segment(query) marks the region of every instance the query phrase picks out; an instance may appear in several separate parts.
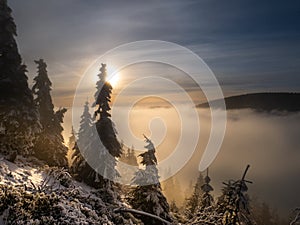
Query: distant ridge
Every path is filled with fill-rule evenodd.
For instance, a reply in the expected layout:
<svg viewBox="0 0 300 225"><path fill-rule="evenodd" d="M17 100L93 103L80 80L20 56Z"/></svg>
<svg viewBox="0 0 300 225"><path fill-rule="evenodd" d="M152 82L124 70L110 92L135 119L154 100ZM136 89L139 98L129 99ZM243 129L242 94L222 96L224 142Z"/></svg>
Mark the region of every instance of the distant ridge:
<svg viewBox="0 0 300 225"><path fill-rule="evenodd" d="M300 93L255 93L251 94L246 94L228 97L224 98L227 110L234 109L245 109L247 108L259 111L274 111L272 110L280 111L295 112L300 111ZM201 108L205 108L209 107L208 102L197 105L195 107ZM217 102L221 100L215 100L211 102Z"/></svg>

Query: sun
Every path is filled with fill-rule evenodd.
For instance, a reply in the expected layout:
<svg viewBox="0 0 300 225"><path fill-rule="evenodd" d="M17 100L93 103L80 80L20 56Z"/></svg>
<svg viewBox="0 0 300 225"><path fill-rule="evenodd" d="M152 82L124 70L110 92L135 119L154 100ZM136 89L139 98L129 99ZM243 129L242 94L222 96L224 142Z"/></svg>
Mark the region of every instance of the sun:
<svg viewBox="0 0 300 225"><path fill-rule="evenodd" d="M110 83L113 88L115 88L119 85L121 76L120 75L120 71L116 70L112 65L108 65L107 68L107 76L106 80Z"/></svg>
<svg viewBox="0 0 300 225"><path fill-rule="evenodd" d="M110 83L113 88L115 88L120 84L121 80L121 76L120 71L115 70L114 67L108 66L107 67L107 72L106 81ZM93 84L98 82L99 80L99 69L98 67L94 67L91 71L92 71L91 74L92 79L91 80Z"/></svg>
<svg viewBox="0 0 300 225"><path fill-rule="evenodd" d="M107 79L107 80L112 86L113 87L115 88L118 84L120 80L120 74L119 73L115 73L115 74Z"/></svg>

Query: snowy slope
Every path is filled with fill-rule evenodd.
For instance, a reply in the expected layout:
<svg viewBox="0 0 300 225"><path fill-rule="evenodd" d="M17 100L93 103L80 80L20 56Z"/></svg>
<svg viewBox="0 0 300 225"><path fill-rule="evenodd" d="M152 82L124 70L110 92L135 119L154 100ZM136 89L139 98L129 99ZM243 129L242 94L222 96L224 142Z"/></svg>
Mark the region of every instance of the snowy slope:
<svg viewBox="0 0 300 225"><path fill-rule="evenodd" d="M113 212L117 207L124 207L125 205L119 201L113 204L108 204L103 201L100 193L96 190L86 185L73 180L66 171L56 168L50 168L46 166L37 166L38 162L34 159L17 158L16 163L11 163L0 156L0 225L9 224L142 224L130 214L122 215ZM47 208L43 209L46 204Z"/></svg>
<svg viewBox="0 0 300 225"><path fill-rule="evenodd" d="M16 164L10 162L6 160L2 157L0 155L0 184L4 184L16 186L22 185L26 185L31 186L31 182L35 184L35 185L39 185L43 180L45 175L41 170L34 168L28 163L22 163L24 162L21 158Z"/></svg>

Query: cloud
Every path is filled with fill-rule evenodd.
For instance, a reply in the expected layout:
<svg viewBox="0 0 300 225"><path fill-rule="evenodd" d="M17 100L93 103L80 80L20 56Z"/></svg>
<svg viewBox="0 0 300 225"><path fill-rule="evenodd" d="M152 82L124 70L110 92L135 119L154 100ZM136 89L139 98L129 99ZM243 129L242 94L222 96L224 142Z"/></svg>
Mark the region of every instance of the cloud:
<svg viewBox="0 0 300 225"><path fill-rule="evenodd" d="M250 169L247 175L247 179L253 181L253 184L249 184L249 193L268 203L274 208L278 209L281 215L287 218L291 210L299 204L299 194L300 184L298 171L300 170L299 160L300 154L300 144L298 136L300 131L297 125L300 119L300 113L281 116L260 113L256 113L250 110L230 110L228 114L227 128L223 144L219 154L209 169L215 197L219 196L221 192L222 182L231 179L240 179L247 164L251 165ZM188 188L191 180L195 181L198 174L198 168L199 162L208 141L210 128L210 112L207 110L199 110L201 129L200 137L197 150L192 158L184 168L174 176L179 180L184 187ZM169 150L168 146L171 146L178 142L175 130L172 129L172 124L167 124L167 136L168 140L165 145L159 146L157 151L160 159ZM136 123L143 124L148 122L136 121ZM161 109L163 115L168 109ZM172 121L176 122L175 117ZM146 111L143 116L145 118ZM121 124L117 124L117 128ZM157 112L159 114L159 108Z"/></svg>
<svg viewBox="0 0 300 225"><path fill-rule="evenodd" d="M256 90L281 91L299 91L300 54L299 49L300 32L297 28L300 20L297 10L298 3L293 1L289 4L278 0L272 2L272 6L266 1L255 0L250 3L236 0L231 0L223 4L216 0L206 1L152 1L146 2L134 1L118 1L108 2L92 0L84 1L76 0L56 1L34 0L23 1L11 0L10 4L18 27L18 42L24 61L29 67L29 75L30 81L35 71L34 59L42 57L47 61L56 88L61 83L66 83L75 88L79 78L90 63L106 51L121 44L133 41L147 39L157 39L171 41L188 47L205 60L215 73L225 92L240 92L246 90L251 93Z"/></svg>

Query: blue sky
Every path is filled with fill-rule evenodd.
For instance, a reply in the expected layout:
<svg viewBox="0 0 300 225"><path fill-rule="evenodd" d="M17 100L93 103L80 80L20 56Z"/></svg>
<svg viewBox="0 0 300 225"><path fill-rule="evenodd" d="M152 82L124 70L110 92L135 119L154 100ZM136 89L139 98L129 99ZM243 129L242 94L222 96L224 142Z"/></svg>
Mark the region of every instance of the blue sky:
<svg viewBox="0 0 300 225"><path fill-rule="evenodd" d="M13 10L13 15L18 27L18 40L21 53L25 62L29 67L29 77L34 76L36 70L32 60L42 57L48 62L49 72L54 84L54 95L58 104L69 104L76 85L80 77L88 65L99 56L108 50L122 44L133 41L153 39L175 42L188 48L197 53L210 67L214 72L222 87L225 95L240 93L262 91L300 91L300 2L295 0L281 1L254 0L250 1L230 0L226 1L208 0L181 1L177 0L167 1L117 1L81 0L48 1L44 0L12 0L8 2ZM66 81L69 85L63 85Z"/></svg>

